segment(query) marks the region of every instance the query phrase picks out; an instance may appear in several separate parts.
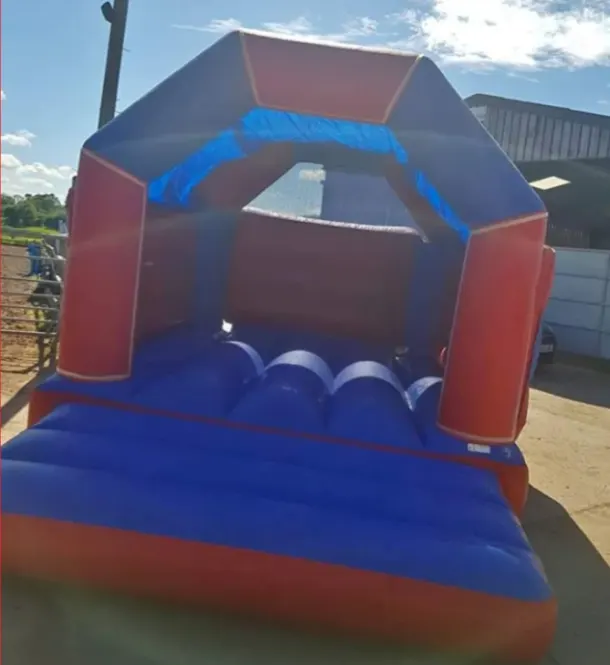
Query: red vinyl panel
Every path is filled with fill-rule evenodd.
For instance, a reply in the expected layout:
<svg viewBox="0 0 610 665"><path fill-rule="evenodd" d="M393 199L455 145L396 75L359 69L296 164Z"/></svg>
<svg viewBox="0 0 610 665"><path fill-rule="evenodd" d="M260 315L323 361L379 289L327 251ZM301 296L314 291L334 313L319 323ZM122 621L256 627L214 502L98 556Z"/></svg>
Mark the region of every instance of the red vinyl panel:
<svg viewBox="0 0 610 665"><path fill-rule="evenodd" d="M68 268L62 308L59 372L72 378L86 380L110 380L127 377L131 370L131 359L135 322L143 226L146 204L146 185L132 176L86 151L82 151L72 213Z"/></svg>
<svg viewBox="0 0 610 665"><path fill-rule="evenodd" d="M531 347L533 352L538 332L542 323L544 313L551 291L554 277L555 265L555 250L548 246L544 246L543 252L541 273L536 292L536 312L535 323L531 335ZM524 387L522 401L520 409L517 429L519 435L526 424L529 402L529 378L531 371L531 364L536 360L531 356L527 376L527 381Z"/></svg>
<svg viewBox="0 0 610 665"><path fill-rule="evenodd" d="M233 322L247 322L300 328L311 331L381 343L404 344L405 316L409 280L415 245L422 240L412 232L393 232L319 223L245 211L239 218L228 288L227 318Z"/></svg>
<svg viewBox="0 0 610 665"><path fill-rule="evenodd" d="M60 580L133 595L155 597L166 601L213 606L220 609L320 630L332 630L348 636L372 637L458 654L464 662L467 656L491 655L504 662L538 662L544 655L553 637L557 611L555 598L540 602L526 602L423 581L287 556L90 525L63 522L41 518L3 514L3 566L14 573L46 579Z"/></svg>
<svg viewBox="0 0 610 665"><path fill-rule="evenodd" d="M244 34L244 52L252 80L255 97L261 106L307 114L377 123L383 122L395 97L401 89L408 73L416 61L416 56L392 53L378 53L354 49L339 49L320 44L275 39L255 34Z"/></svg>
<svg viewBox="0 0 610 665"><path fill-rule="evenodd" d="M537 314L536 305L536 290L540 276L546 224L546 215L531 220L506 224L473 233L467 249L450 342L439 414L439 426L449 433L471 441L498 444L514 441L517 434L519 413L531 354L532 332Z"/></svg>

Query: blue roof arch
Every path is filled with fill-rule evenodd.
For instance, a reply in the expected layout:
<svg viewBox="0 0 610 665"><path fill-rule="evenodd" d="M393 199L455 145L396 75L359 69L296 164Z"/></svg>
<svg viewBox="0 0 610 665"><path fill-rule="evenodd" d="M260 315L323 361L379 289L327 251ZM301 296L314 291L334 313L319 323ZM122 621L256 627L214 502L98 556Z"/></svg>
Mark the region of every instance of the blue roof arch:
<svg viewBox="0 0 610 665"><path fill-rule="evenodd" d="M143 181L148 185L149 200L158 204L186 208L193 206L195 188L221 166L246 159L267 146L279 143L350 148L369 155L386 155L402 168L406 180L443 220L465 243L472 230L529 215L546 214L542 201L472 113L434 63L426 58L416 59L392 99L388 102L386 115L378 122L328 115L308 113L299 108L278 108L262 105L244 46L243 33L235 32L223 38L148 94L89 139L84 147ZM286 76L291 73L281 61L266 64ZM323 47L336 53L339 46Z"/></svg>

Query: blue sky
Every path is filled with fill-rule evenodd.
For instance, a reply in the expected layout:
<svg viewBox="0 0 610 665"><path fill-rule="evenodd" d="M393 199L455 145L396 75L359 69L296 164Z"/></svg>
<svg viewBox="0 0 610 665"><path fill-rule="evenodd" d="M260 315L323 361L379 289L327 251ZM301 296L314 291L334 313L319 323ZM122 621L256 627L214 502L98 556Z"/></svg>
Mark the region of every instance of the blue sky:
<svg viewBox="0 0 610 665"><path fill-rule="evenodd" d="M311 0L305 5L269 0L131 0L119 108L124 108L233 27L259 28L309 39L323 38L341 42L394 47L409 51L426 52L436 60L462 95L482 92L610 114L610 0L332 0ZM7 193L52 192L64 196L83 141L94 131L97 118L108 31L99 9L102 0L2 0L2 188Z"/></svg>

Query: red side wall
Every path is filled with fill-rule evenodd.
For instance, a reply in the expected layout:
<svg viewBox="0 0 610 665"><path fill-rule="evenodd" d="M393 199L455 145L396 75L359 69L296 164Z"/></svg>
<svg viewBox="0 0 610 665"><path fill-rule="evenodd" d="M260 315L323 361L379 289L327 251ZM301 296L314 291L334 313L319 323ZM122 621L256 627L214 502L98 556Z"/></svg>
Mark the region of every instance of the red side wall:
<svg viewBox="0 0 610 665"><path fill-rule="evenodd" d="M84 150L81 156L73 206L68 268L62 308L60 352L58 370L63 375L82 380L114 380L130 376L137 299L141 245L146 204L146 186L133 177Z"/></svg>
<svg viewBox="0 0 610 665"><path fill-rule="evenodd" d="M534 219L511 223L473 232L467 249L450 342L439 414L439 426L452 434L471 441L499 444L514 441L517 435L519 414L531 355L532 337L536 316L537 286L540 278L546 223L546 215Z"/></svg>
<svg viewBox="0 0 610 665"><path fill-rule="evenodd" d="M152 207L148 211L145 224L136 329L136 339L164 331L174 326L190 321L193 316L196 282L197 242L197 218L193 215L183 214Z"/></svg>
<svg viewBox="0 0 610 665"><path fill-rule="evenodd" d="M545 309L550 296L554 277L555 267L555 251L551 247L545 246L543 252L541 273L536 292L536 309L535 324L531 333L531 347L533 352L538 332L542 323ZM528 365L527 380L523 390L523 396L520 409L517 430L518 436L526 425L529 402L529 380L533 363L535 359L532 354Z"/></svg>
<svg viewBox="0 0 610 665"><path fill-rule="evenodd" d="M226 316L232 323L247 322L299 328L310 331L392 345L404 345L407 297L415 246L421 242L419 236L409 232L399 233L301 221L276 216L246 212L240 216L230 269Z"/></svg>

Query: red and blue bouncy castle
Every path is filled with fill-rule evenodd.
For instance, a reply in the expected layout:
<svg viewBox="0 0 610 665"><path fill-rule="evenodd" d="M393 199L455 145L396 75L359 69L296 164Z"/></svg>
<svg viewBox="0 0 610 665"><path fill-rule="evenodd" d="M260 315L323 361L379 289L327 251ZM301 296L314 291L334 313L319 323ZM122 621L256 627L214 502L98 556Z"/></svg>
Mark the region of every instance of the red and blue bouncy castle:
<svg viewBox="0 0 610 665"><path fill-rule="evenodd" d="M38 388L31 399L29 428L2 448L2 556L5 571L215 607L341 632L398 640L419 647L530 662L542 656L552 640L557 606L540 564L519 523L528 488L528 469L515 441L526 420L532 350L553 274L553 254L544 244L547 215L541 201L430 60L409 55L292 41L252 32L230 33L91 137L83 146L73 209L58 372ZM414 220L414 228L346 224L273 215L244 207L296 163L314 161L329 169L350 167L385 177Z"/></svg>

